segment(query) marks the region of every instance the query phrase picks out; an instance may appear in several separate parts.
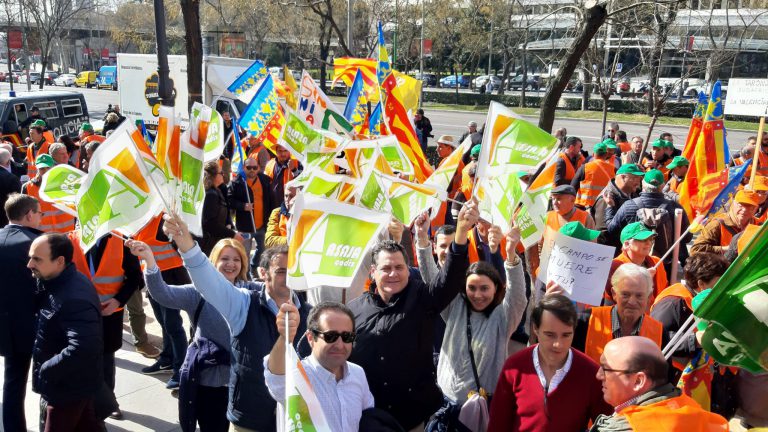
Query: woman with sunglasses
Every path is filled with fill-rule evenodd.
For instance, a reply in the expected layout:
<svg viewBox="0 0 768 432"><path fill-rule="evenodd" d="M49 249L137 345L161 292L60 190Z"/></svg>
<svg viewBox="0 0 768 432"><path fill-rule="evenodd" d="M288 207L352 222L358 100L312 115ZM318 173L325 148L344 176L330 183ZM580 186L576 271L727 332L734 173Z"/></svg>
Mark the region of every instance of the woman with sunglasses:
<svg viewBox="0 0 768 432"><path fill-rule="evenodd" d="M232 222L230 218L228 204L226 198L222 192L221 187L225 182L224 174L217 161L209 161L204 166L204 176L203 181L205 193L202 211L202 226L203 236L200 242L200 246L204 254L209 255L219 240L226 238L234 238L242 242L244 241L243 237L238 233L232 229Z"/></svg>
<svg viewBox="0 0 768 432"><path fill-rule="evenodd" d="M468 398L469 392L481 389L489 395L494 392L497 380L507 355L507 345L511 335L522 318L527 303L523 269L515 248L520 239L520 230L514 223L506 236L506 261L504 265L507 289L496 268L489 262L479 261L470 265L466 275L466 289L440 313L447 324L437 369L438 383L446 397L461 406ZM502 236L499 226L494 226L489 231L488 245L493 253L500 247Z"/></svg>
<svg viewBox="0 0 768 432"><path fill-rule="evenodd" d="M186 432L194 431L197 424L202 432L226 432L230 426L226 416L227 410L230 368L230 332L226 321L213 306L205 301L192 284L175 286L169 286L163 280L151 249L146 243L133 240L126 242L133 255L145 261L144 277L151 296L162 306L186 311L195 329L194 339L187 349L187 353L181 372L179 402L179 418L182 430ZM247 256L241 243L232 239L222 239L212 249L209 261L204 267L205 271L212 274L219 273L232 286L254 290L261 289L261 283L249 282Z"/></svg>

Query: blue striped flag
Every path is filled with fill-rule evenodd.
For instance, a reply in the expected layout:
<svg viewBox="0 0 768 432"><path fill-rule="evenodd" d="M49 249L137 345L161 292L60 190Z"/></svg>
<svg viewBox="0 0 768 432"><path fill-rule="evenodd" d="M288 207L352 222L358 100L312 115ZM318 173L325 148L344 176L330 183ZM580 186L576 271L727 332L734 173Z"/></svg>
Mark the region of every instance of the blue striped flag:
<svg viewBox="0 0 768 432"><path fill-rule="evenodd" d="M250 90L256 87L261 80L265 78L269 74L263 62L259 60L255 60L237 79L229 85L228 90L239 98L244 98L246 103L251 99L247 97L242 97Z"/></svg>
<svg viewBox="0 0 768 432"><path fill-rule="evenodd" d="M359 126L363 124L365 120L367 107L367 99L365 94L363 77L359 68L350 89L344 112L344 117L354 126Z"/></svg>
<svg viewBox="0 0 768 432"><path fill-rule="evenodd" d="M242 128L250 132L257 137L262 133L270 122L278 113L278 97L272 76L268 74L244 111L238 123Z"/></svg>
<svg viewBox="0 0 768 432"><path fill-rule="evenodd" d="M369 135L381 135L381 104L379 101L373 109L370 115L369 120Z"/></svg>

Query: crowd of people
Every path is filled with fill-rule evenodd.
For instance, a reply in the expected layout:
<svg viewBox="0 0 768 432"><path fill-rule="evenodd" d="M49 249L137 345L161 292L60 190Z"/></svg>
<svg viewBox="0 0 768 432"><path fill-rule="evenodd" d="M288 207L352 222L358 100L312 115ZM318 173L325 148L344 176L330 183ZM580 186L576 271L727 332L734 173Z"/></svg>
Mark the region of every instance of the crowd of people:
<svg viewBox="0 0 768 432"><path fill-rule="evenodd" d="M131 239L112 233L84 252L75 218L40 198L41 177L59 163L87 170L89 159L106 138L84 123L77 140L53 136L41 118L30 122L25 149L0 143L0 180L4 219L0 219L0 270L6 279L0 290L0 349L5 365L2 416L5 431L27 431L24 403L31 365L32 389L41 396L41 426L46 431L102 431L106 417L123 418L115 394L115 353L122 348L122 323L127 309L135 351L155 361L141 373L169 375L166 388L179 391L178 421L183 431L283 431L286 393L286 344L294 346L331 431L707 431L728 429L727 420L737 414L745 426L768 426L768 377L714 364L710 406L702 406L678 382L687 363L703 353L694 331L667 360L661 351L693 312L692 298L715 284L768 215L768 133L748 144L732 162L741 165L758 153L758 177L737 192L726 214L711 220L694 240L686 235L673 263L674 223L679 204L679 188L690 162L677 153L670 134L662 134L643 154L643 137L631 138L615 123L588 155L581 140L560 129L550 208L541 242L525 249L514 220L507 232L480 217L479 204L472 193L484 129L471 121L463 137L443 135L436 140L440 164L466 139L472 143L446 192L453 201L405 226L394 218L359 270L354 286L295 292L287 284L289 222L296 197L303 192L291 182L304 168L282 146L270 151L223 114L227 143L240 139L247 155L242 174L231 173L232 146L227 144L220 159L204 165L203 237L195 238L177 214L159 214ZM574 304L560 285L538 278L543 243L558 231L573 238L615 246L616 250L601 305ZM145 330L144 295L162 329L162 347L151 346ZM433 128L420 111L417 121L425 144ZM181 311L185 311L192 328L191 340L184 330ZM530 183L535 174L521 171L520 182ZM690 223L682 212L682 231Z"/></svg>

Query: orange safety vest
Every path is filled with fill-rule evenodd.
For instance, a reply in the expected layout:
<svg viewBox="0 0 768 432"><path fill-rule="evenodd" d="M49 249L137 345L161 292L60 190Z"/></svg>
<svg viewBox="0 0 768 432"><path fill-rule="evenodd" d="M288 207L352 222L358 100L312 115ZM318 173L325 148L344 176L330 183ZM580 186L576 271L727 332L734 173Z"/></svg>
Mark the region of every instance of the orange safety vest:
<svg viewBox="0 0 768 432"><path fill-rule="evenodd" d="M663 264L656 267L656 272L653 278L653 291L649 301L649 305L652 305L657 295L667 288L668 282L666 271ZM660 261L659 257L649 255L643 264L644 267L648 268L652 268ZM632 262L626 253L622 252L620 255L614 258L613 262L620 262L623 264L633 263ZM608 283L604 295L604 299L611 301L613 301L610 288L610 279L613 274L609 275Z"/></svg>
<svg viewBox="0 0 768 432"><path fill-rule="evenodd" d="M586 223L588 214L586 211L576 208L575 207L573 213L570 218L561 224L560 220L561 216L554 210L547 212L546 225L540 245L543 245L550 241L556 232L566 223L574 221L580 222L586 226ZM533 270L534 276L538 276L538 267ZM542 251L539 248L539 253Z"/></svg>
<svg viewBox="0 0 768 432"><path fill-rule="evenodd" d="M758 225L753 224L749 224L745 229L742 234L737 243L738 254L740 254L757 233L761 227Z"/></svg>
<svg viewBox="0 0 768 432"><path fill-rule="evenodd" d="M739 233L735 228L726 226L725 222L721 219L717 219L719 225L720 233L720 246L729 246L733 237Z"/></svg>
<svg viewBox="0 0 768 432"><path fill-rule="evenodd" d="M84 137L81 141L81 146L83 146L88 143L93 142L97 142L101 143L105 141L106 137L99 135L94 134Z"/></svg>
<svg viewBox="0 0 768 432"><path fill-rule="evenodd" d="M578 170L581 166L584 163L585 159L583 155L580 154L575 167L569 158L565 154L564 152L559 153L559 157L565 161L566 172L565 175L565 180L569 183L575 176L576 170Z"/></svg>
<svg viewBox="0 0 768 432"><path fill-rule="evenodd" d="M287 227L289 220L290 219L281 213L279 216L278 229L279 227L280 235L283 237L287 237Z"/></svg>
<svg viewBox="0 0 768 432"><path fill-rule="evenodd" d="M294 178L293 174L293 170L298 169L298 161L294 159L290 159L287 168L283 170L283 186ZM277 164L276 159L271 159L267 164L265 168L264 172L268 177L274 181L274 176Z"/></svg>
<svg viewBox="0 0 768 432"><path fill-rule="evenodd" d="M630 142L626 141L624 142L618 142L617 145L618 145L621 152L622 153L627 153L631 152L632 148L632 144Z"/></svg>
<svg viewBox="0 0 768 432"><path fill-rule="evenodd" d="M613 332L611 318L611 314L612 310L615 306L592 307L586 340L584 353L598 363L600 362L600 358L607 343L613 340ZM639 335L650 339L661 348L663 326L649 315L645 313L640 330Z"/></svg>
<svg viewBox="0 0 768 432"><path fill-rule="evenodd" d="M632 405L621 410L616 414L625 416L632 430L636 432L653 432L657 431L676 432L709 432L728 431L729 427L726 419L717 414L702 409L696 401L685 394L648 405Z"/></svg>
<svg viewBox="0 0 768 432"><path fill-rule="evenodd" d="M183 261L180 255L171 242L158 240L157 235L160 229L160 223L162 219L162 214L153 218L140 232L135 235L136 239L145 243L150 247L160 271L165 271L170 269L182 267Z"/></svg>
<svg viewBox="0 0 768 432"><path fill-rule="evenodd" d="M473 229L468 232L468 255L470 264L480 261L478 250L478 240L475 236L475 230ZM503 237L499 247L502 258L505 260L507 259L506 246L506 239L507 238Z"/></svg>
<svg viewBox="0 0 768 432"><path fill-rule="evenodd" d="M576 198L575 204L585 208L592 207L595 203L601 192L615 175L615 166L610 162L598 159L589 162L585 165L584 178L581 182L579 188Z"/></svg>
<svg viewBox="0 0 768 432"><path fill-rule="evenodd" d="M77 269L88 278L94 285L102 303L114 297L119 291L123 284L125 279L125 275L122 264L123 258L123 241L118 238L111 235L106 239L107 243L102 256L97 270L92 276L89 265L80 243L80 235L78 231L71 231L68 235L73 244L74 249L73 256L73 261ZM122 310L121 307L116 310Z"/></svg>
<svg viewBox="0 0 768 432"><path fill-rule="evenodd" d="M679 187L682 182L675 176L671 175L670 177L671 177L668 183L669 189L670 191L675 193L679 193L678 191Z"/></svg>
<svg viewBox="0 0 768 432"><path fill-rule="evenodd" d="M667 297L675 297L682 298L685 302L688 308L693 312L692 302L693 296L687 288L681 283L677 283L670 286L665 289L656 297L654 302L651 308L651 312L655 306L663 299Z"/></svg>
<svg viewBox="0 0 768 432"><path fill-rule="evenodd" d="M34 147L35 144L29 145L26 152L27 166L27 174L30 179L34 178L38 171L35 165L35 160L38 155L48 153L49 147L52 143L52 141L45 140L41 146L40 149L35 152Z"/></svg>
<svg viewBox="0 0 768 432"><path fill-rule="evenodd" d="M25 184L23 189L27 195L37 198L39 202L41 210L41 222L38 229L45 232L53 232L66 233L75 229L75 217L57 208L50 203L40 198L39 191L39 186L30 181Z"/></svg>
<svg viewBox="0 0 768 432"><path fill-rule="evenodd" d="M755 151L758 155L758 160L757 175L761 175L765 176L768 175L768 156L761 150L759 149ZM747 171L751 174L751 169Z"/></svg>

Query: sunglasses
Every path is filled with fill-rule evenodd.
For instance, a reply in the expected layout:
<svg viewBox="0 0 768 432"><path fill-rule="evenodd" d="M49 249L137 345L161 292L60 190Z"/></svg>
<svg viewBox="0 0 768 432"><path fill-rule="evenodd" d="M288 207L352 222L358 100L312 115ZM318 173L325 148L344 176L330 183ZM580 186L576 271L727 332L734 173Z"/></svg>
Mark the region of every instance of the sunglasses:
<svg viewBox="0 0 768 432"><path fill-rule="evenodd" d="M258 170L258 166L246 166L245 168L248 170Z"/></svg>
<svg viewBox="0 0 768 432"><path fill-rule="evenodd" d="M348 332L328 331L322 332L318 330L312 330L312 332L316 337L320 337L328 343L333 343L341 337L342 341L345 343L353 343L356 338L356 332Z"/></svg>

